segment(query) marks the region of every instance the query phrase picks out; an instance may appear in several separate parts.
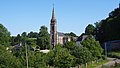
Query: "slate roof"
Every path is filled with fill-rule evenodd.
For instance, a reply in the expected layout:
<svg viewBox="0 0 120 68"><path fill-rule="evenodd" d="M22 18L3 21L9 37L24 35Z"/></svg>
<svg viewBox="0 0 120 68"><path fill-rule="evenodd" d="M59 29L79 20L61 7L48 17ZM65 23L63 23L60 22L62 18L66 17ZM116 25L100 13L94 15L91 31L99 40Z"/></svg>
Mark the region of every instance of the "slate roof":
<svg viewBox="0 0 120 68"><path fill-rule="evenodd" d="M58 33L58 36L64 36L64 33L60 32L56 32Z"/></svg>
<svg viewBox="0 0 120 68"><path fill-rule="evenodd" d="M78 37L77 41L82 41L84 40L89 36L87 35L83 33L84 34L82 34Z"/></svg>

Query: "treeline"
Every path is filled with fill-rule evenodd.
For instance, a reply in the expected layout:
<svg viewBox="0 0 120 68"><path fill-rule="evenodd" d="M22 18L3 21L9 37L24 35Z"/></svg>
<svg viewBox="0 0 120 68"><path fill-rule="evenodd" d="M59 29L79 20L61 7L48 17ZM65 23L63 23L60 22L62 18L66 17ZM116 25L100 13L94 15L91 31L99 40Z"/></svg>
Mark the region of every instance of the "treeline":
<svg viewBox="0 0 120 68"><path fill-rule="evenodd" d="M26 51L27 51L28 61L28 66L31 67L39 68L40 66L41 68L54 67L67 68L77 66L83 64L101 59L104 59L104 56L102 56L103 50L100 46L99 42L94 39L91 35L87 37L84 41L82 41L80 45L77 45L76 42L70 41L72 42L68 42L63 45L57 44L54 49L51 49L50 40L49 34L47 30L47 27L43 26L41 26L39 33L36 35L38 35L37 38L29 38L26 32L24 32L20 35L19 33L14 39L14 37L10 37L10 34L8 31L1 23L2 27L1 30L3 29L4 30L0 37L3 42L0 43L0 61L0 67L5 68L24 68L27 66ZM46 54L47 53L41 53L38 49L38 51L31 50L30 47L30 46L35 47L33 46L37 46L39 50L40 49L50 49L50 52ZM21 46L15 46L19 44L23 45ZM10 46L11 43L12 45L14 41L14 45L12 46ZM9 33L9 35L7 35L8 33ZM4 40L5 38L7 40ZM7 38L4 37L6 36ZM8 44L9 41L9 46ZM72 32L71 34L73 34ZM2 39L3 37L4 39ZM27 50L26 49L27 46Z"/></svg>
<svg viewBox="0 0 120 68"><path fill-rule="evenodd" d="M94 41L96 40L90 36L87 38L82 43L81 41L81 45L78 45L74 42L67 42L67 43L63 45L57 44L59 45L56 45L54 49L51 49L49 53L42 53L38 51L32 51L30 50L28 45L26 45L28 48L28 53L27 51L28 55L27 55L28 57L28 66L31 67L40 68L38 67L43 68L53 67L68 68L73 67L84 64L88 63L92 63L92 61L96 61L101 59L101 60L105 58L106 57L102 56L103 50L100 46L99 42L98 41ZM25 46L21 46L19 50L13 49L15 48L11 49L12 51L11 53L10 50L6 50L6 48L4 46L0 45L0 54L1 52L0 57L0 67L5 68L22 68L20 67L25 68L26 66L26 61L27 63L26 56L26 50Z"/></svg>
<svg viewBox="0 0 120 68"><path fill-rule="evenodd" d="M41 26L39 33L33 32L28 33L24 32L20 35L19 33L15 38L14 36L12 37L11 38L10 33L1 23L0 26L0 68L26 68L27 64L26 55L26 51L28 54L28 66L32 68L32 67L39 68L39 67L42 68L54 67L67 68L73 67L84 64L88 63L92 63L92 61L97 62L98 60L105 59L104 55L103 54L103 50L100 45L107 41L118 40L119 40L120 36L120 31L119 33L120 27L119 28L120 22L120 7L118 8L117 8L109 14L109 17L94 24L96 25L94 26L90 24L86 27L85 32L86 36L87 35L89 36L84 40L80 42L80 45L77 45L75 41L68 42L63 45L57 44L54 49L51 49L50 40L50 36L47 30L48 30L47 27L43 26ZM48 53L41 53L38 49L38 51L31 50L30 48L31 46L36 48L39 49L48 49L51 51ZM77 37L76 36L75 34L71 32L72 33L66 33L65 35ZM18 45L23 45L21 46L15 47ZM28 50L25 49L27 48ZM12 48L11 46L12 44Z"/></svg>
<svg viewBox="0 0 120 68"><path fill-rule="evenodd" d="M119 33L120 27L120 7L117 8L113 10L113 11L109 13L109 17L107 17L107 18L100 21L101 22L96 22L94 27L92 24L89 24L86 28L86 34L91 34L95 36L96 40L98 40L102 45L104 42L116 40L120 40L120 31Z"/></svg>
<svg viewBox="0 0 120 68"><path fill-rule="evenodd" d="M24 45L26 42L26 44L31 46L40 48L41 49L50 49L50 36L47 30L47 27L45 26L41 26L39 33L35 32L31 32L27 34L28 33L24 32L20 35L19 33L17 36L12 36L10 40L12 42L10 42L12 46L19 45Z"/></svg>

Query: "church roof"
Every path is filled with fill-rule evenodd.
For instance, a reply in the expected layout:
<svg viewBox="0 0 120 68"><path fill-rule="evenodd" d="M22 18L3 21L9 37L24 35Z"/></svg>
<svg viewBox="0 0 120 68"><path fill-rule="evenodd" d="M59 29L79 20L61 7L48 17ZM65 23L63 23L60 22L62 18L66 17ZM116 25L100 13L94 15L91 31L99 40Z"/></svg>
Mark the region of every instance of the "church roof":
<svg viewBox="0 0 120 68"><path fill-rule="evenodd" d="M58 36L64 36L64 33L60 32L56 32L58 33Z"/></svg>

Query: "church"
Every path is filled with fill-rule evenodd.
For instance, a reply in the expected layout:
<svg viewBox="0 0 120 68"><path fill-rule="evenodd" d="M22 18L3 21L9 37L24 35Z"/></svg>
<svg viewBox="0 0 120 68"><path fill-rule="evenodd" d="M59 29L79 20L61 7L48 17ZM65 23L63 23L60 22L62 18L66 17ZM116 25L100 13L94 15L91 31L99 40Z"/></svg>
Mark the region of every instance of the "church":
<svg viewBox="0 0 120 68"><path fill-rule="evenodd" d="M67 42L71 41L71 37L69 36L65 36L64 33L58 32L57 29L57 21L55 16L54 7L53 8L52 13L52 17L50 23L50 43L52 46L52 48L56 47L54 46L58 44L62 44L62 45Z"/></svg>

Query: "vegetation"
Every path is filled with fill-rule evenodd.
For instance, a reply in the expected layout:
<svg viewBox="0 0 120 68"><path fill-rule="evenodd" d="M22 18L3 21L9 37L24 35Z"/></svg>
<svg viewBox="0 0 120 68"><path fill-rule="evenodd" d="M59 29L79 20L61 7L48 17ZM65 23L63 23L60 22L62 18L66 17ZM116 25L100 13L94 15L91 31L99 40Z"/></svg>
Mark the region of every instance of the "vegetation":
<svg viewBox="0 0 120 68"><path fill-rule="evenodd" d="M85 34L90 35L94 35L94 33L95 27L91 24L89 24L85 29Z"/></svg>
<svg viewBox="0 0 120 68"><path fill-rule="evenodd" d="M51 61L48 63L52 66L63 68L70 68L74 62L75 61L75 57L71 55L67 49L66 48L62 48L61 45L56 45L55 49L48 53L48 56L50 56L48 60ZM51 54L51 52L52 52L52 53ZM50 59L50 57L51 57L51 58ZM51 65L51 63L52 63L52 64Z"/></svg>
<svg viewBox="0 0 120 68"><path fill-rule="evenodd" d="M8 32L8 31L1 23L0 25L0 44L1 44L5 46L9 46L10 44L10 32Z"/></svg>
<svg viewBox="0 0 120 68"><path fill-rule="evenodd" d="M37 38L38 37L38 33L36 32L32 32L32 30L29 34L28 32L28 38Z"/></svg>
<svg viewBox="0 0 120 68"><path fill-rule="evenodd" d="M93 38L91 37L93 36L89 36L82 42L80 43L84 46L83 47L89 48L88 49L92 54L92 58L93 60L100 59L102 56L103 50L100 45L98 41L97 41Z"/></svg>
<svg viewBox="0 0 120 68"><path fill-rule="evenodd" d="M48 31L47 32L47 27L43 26L41 26L40 31L37 38L37 44L40 48L41 49L50 49L50 37Z"/></svg>
<svg viewBox="0 0 120 68"><path fill-rule="evenodd" d="M37 68L41 67L42 68L53 67L64 68L68 68L77 66L82 65L86 65L86 63L98 62L101 61L100 65L101 64L104 63L104 56L101 54L103 54L103 50L100 45L101 42L101 44L107 41L115 40L119 40L120 36L120 31L119 33L120 27L119 28L120 23L120 8L117 8L109 14L109 17L99 22L95 23L95 28L94 26L90 24L86 27L85 32L88 36L85 40L81 41L80 45L77 45L75 41L68 42L63 45L57 44L54 49L51 49L50 41L50 37L46 26L41 26L39 33L35 32L31 32L27 34L28 33L24 32L20 35L19 33L17 36L14 36L10 37L10 33L1 23L0 26L0 68L26 68L27 64L27 57L28 59L28 67L33 68L33 67ZM48 49L51 51L48 53L41 53L39 50L37 51L33 49L30 49L34 47L40 49ZM115 52L111 52L107 55L109 56L117 58L120 58L120 54ZM76 37L76 34L72 32L71 33L67 33L64 35ZM94 67L100 64L95 63L90 65L89 64L88 68ZM120 65L118 64L117 63L116 67L119 67ZM8 48L5 47L7 46ZM99 41L96 41L97 40Z"/></svg>
<svg viewBox="0 0 120 68"><path fill-rule="evenodd" d="M0 48L1 47L0 51L1 55L0 56L1 60L0 66L3 68L17 68L21 67L25 68L27 65L27 57L28 59L28 67L33 67L37 68L41 67L45 68L49 67L53 67L68 68L73 67L79 65L85 64L94 60L93 59L92 57L94 57L93 52L95 55L95 57L100 57L97 59L101 58L102 51L100 51L99 44L96 40L91 37L87 39L81 43L83 45L77 45L75 41L68 42L63 45L57 44L54 49L50 50L50 52L46 54L42 53L38 51L31 50L31 46L34 47L35 47L39 46L41 50L42 49L50 49L50 41L49 34L47 30L47 27L43 26L41 26L40 31L36 39L34 36L34 39L31 35L31 38L29 34L29 37L26 32L24 32L20 35L19 33L16 37L14 36L13 35L10 39L12 40L10 42L12 46L13 47L9 46L7 47L10 48L6 50L6 49L1 42ZM70 33L70 34L75 36L74 33ZM26 49L27 46L27 50ZM91 47L93 48L90 48ZM26 53L27 52L27 55ZM10 60L11 59L13 60Z"/></svg>
<svg viewBox="0 0 120 68"><path fill-rule="evenodd" d="M120 59L120 51L111 51L113 52L109 52L108 55L109 57L116 58Z"/></svg>
<svg viewBox="0 0 120 68"><path fill-rule="evenodd" d="M20 68L21 68L20 65L21 65L19 61L19 59L18 61L16 57L12 55L13 54L8 51L6 51L6 48L4 46L0 45L0 68L17 68L15 67Z"/></svg>
<svg viewBox="0 0 120 68"><path fill-rule="evenodd" d="M119 33L120 27L119 28L120 22L120 7L118 8L117 8L113 11L109 13L109 17L105 19L100 21L100 22L95 23L95 31L94 31L97 41L98 39L101 44L102 44L107 41L118 40L120 40L119 38L120 36L120 31Z"/></svg>
<svg viewBox="0 0 120 68"><path fill-rule="evenodd" d="M78 37L77 36L75 33L71 32L69 33L65 33L65 35L74 37Z"/></svg>

